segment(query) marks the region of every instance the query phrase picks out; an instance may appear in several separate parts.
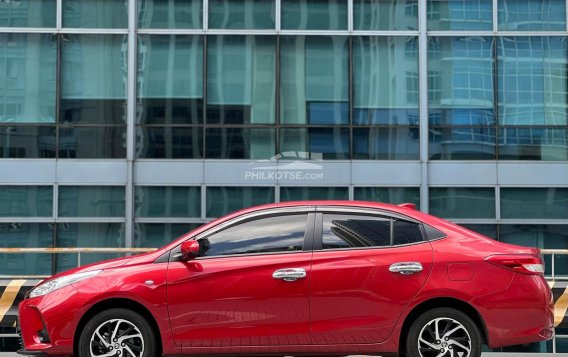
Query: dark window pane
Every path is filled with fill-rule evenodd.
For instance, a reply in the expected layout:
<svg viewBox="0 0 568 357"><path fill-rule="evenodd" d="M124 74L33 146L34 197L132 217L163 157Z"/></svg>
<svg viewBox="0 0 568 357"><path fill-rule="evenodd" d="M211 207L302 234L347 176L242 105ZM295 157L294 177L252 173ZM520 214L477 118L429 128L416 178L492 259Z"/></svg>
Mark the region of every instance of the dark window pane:
<svg viewBox="0 0 568 357"><path fill-rule="evenodd" d="M269 159L275 155L275 130L270 128L206 128L206 157L216 159Z"/></svg>
<svg viewBox="0 0 568 357"><path fill-rule="evenodd" d="M128 5L128 1L106 0L63 0L63 27L88 28L127 28L128 22L127 9Z"/></svg>
<svg viewBox="0 0 568 357"><path fill-rule="evenodd" d="M54 158L56 151L56 131L55 126L0 126L0 158Z"/></svg>
<svg viewBox="0 0 568 357"><path fill-rule="evenodd" d="M208 24L210 29L275 29L275 0L209 0L209 20Z"/></svg>
<svg viewBox="0 0 568 357"><path fill-rule="evenodd" d="M350 154L349 143L350 141L348 128L284 128L280 130L280 152L296 151L299 152L308 152L312 154L321 154L322 159L350 159Z"/></svg>
<svg viewBox="0 0 568 357"><path fill-rule="evenodd" d="M568 88L567 84L568 72L567 59L568 45L565 37L557 36L544 37L536 36L520 36L516 37L497 37L497 65L499 108L499 125L568 125ZM534 3L543 3L539 0Z"/></svg>
<svg viewBox="0 0 568 357"><path fill-rule="evenodd" d="M500 128L499 133L499 159L504 160L531 160L554 161L563 161L568 160L568 128L544 127L533 127L510 127Z"/></svg>
<svg viewBox="0 0 568 357"><path fill-rule="evenodd" d="M166 1L160 0L140 0L138 3L138 23L140 28L156 28L173 29L177 28L182 29L197 29L202 27L202 18L203 12L202 8L203 0L170 0Z"/></svg>
<svg viewBox="0 0 568 357"><path fill-rule="evenodd" d="M248 222L238 224L205 238L199 240L201 248L200 255L206 257L239 254L269 253L280 252L301 251L303 247L305 230L307 215L303 214L296 215L287 215L255 219Z"/></svg>
<svg viewBox="0 0 568 357"><path fill-rule="evenodd" d="M301 30L347 30L347 1L343 0L282 0L282 29Z"/></svg>
<svg viewBox="0 0 568 357"><path fill-rule="evenodd" d="M431 127L429 134L429 149L430 159L437 160L495 160L496 156L496 147L495 128L473 127Z"/></svg>
<svg viewBox="0 0 568 357"><path fill-rule="evenodd" d="M521 219L525 218L532 219L568 219L568 188L501 188L501 217L506 218Z"/></svg>
<svg viewBox="0 0 568 357"><path fill-rule="evenodd" d="M0 217L51 217L53 205L53 190L51 186L0 186Z"/></svg>
<svg viewBox="0 0 568 357"><path fill-rule="evenodd" d="M88 127L61 127L59 131L59 158L107 158L111 159L126 158L126 128L122 126L107 127L103 126L97 127L92 126Z"/></svg>
<svg viewBox="0 0 568 357"><path fill-rule="evenodd" d="M200 226L200 223L177 223L173 224L167 223L135 223L135 230L134 247L152 248L157 248L169 243L187 233Z"/></svg>
<svg viewBox="0 0 568 357"><path fill-rule="evenodd" d="M492 4L492 0L428 0L427 6L428 26L428 30L443 30L466 31L484 30L491 31L493 27Z"/></svg>
<svg viewBox="0 0 568 357"><path fill-rule="evenodd" d="M187 35L138 35L138 114L140 118L139 122L147 124L198 124L203 122L203 37Z"/></svg>
<svg viewBox="0 0 568 357"><path fill-rule="evenodd" d="M56 37L49 34L27 34L5 33L0 35L0 79L0 123L55 123L56 86L57 50L57 42ZM0 18L2 14L1 10L3 6L11 6L15 1L6 2L2 1L0 5Z"/></svg>
<svg viewBox="0 0 568 357"><path fill-rule="evenodd" d="M353 96L354 124L362 125L383 124L418 125L418 92L417 81L407 80L405 73L418 73L418 49L416 37L385 37L353 37Z"/></svg>
<svg viewBox="0 0 568 357"><path fill-rule="evenodd" d="M381 0L353 0L354 22L354 30L369 30L373 31L390 30L416 30L418 23L418 0L401 1Z"/></svg>
<svg viewBox="0 0 568 357"><path fill-rule="evenodd" d="M499 240L507 243L532 247L537 247L541 249L568 249L568 225L500 225L499 230ZM560 275L568 278L568 256L564 255L556 255L555 262L555 275ZM551 255L544 255L546 267L546 275L551 275Z"/></svg>
<svg viewBox="0 0 568 357"><path fill-rule="evenodd" d="M244 124L275 123L276 65L276 41L274 36L254 36L212 36L208 38L207 63L207 123Z"/></svg>
<svg viewBox="0 0 568 357"><path fill-rule="evenodd" d="M53 232L53 225L42 223L14 223L0 223L0 247L7 248L48 248L53 246L54 239ZM16 254L0 254L0 265L2 268L1 275L52 275L52 255L43 253L28 253L24 254L18 253Z"/></svg>
<svg viewBox="0 0 568 357"><path fill-rule="evenodd" d="M61 105L59 117L60 122L67 123L92 123L96 124L105 123L126 123L126 87L127 35L117 35L71 34L63 36L61 56Z"/></svg>
<svg viewBox="0 0 568 357"><path fill-rule="evenodd" d="M59 217L125 217L125 188L116 186L59 186Z"/></svg>
<svg viewBox="0 0 568 357"><path fill-rule="evenodd" d="M493 239L497 239L497 227L496 225L474 224L459 224L462 226L477 233L481 234L485 236Z"/></svg>
<svg viewBox="0 0 568 357"><path fill-rule="evenodd" d="M419 142L419 127L375 127L373 128L357 128L353 129L353 159L384 160L418 160L420 147Z"/></svg>
<svg viewBox="0 0 568 357"><path fill-rule="evenodd" d="M494 188L463 188L451 187L449 188L430 188L430 214L445 218L485 218L496 219L495 208L495 192Z"/></svg>
<svg viewBox="0 0 568 357"><path fill-rule="evenodd" d="M420 187L354 187L354 199L356 200L381 202L394 204L411 203L416 204L416 209L420 208Z"/></svg>
<svg viewBox="0 0 568 357"><path fill-rule="evenodd" d="M203 127L171 127L139 127L137 138L137 154L139 158L156 158L179 159L198 159L203 157Z"/></svg>
<svg viewBox="0 0 568 357"><path fill-rule="evenodd" d="M206 196L207 196L206 217L219 217L243 208L274 202L274 187L207 187Z"/></svg>
<svg viewBox="0 0 568 357"><path fill-rule="evenodd" d="M314 200L348 200L349 196L348 189L347 187L281 187L280 192L280 201L284 202L285 201Z"/></svg>
<svg viewBox="0 0 568 357"><path fill-rule="evenodd" d="M136 186L135 215L138 217L201 217L201 191L200 187L165 187Z"/></svg>
<svg viewBox="0 0 568 357"><path fill-rule="evenodd" d="M325 214L323 218L322 249L350 248L375 247L390 246L391 240L391 221L388 219L378 218L370 216L355 215Z"/></svg>
<svg viewBox="0 0 568 357"><path fill-rule="evenodd" d="M447 236L445 233L427 224L423 223L423 225L426 235L427 239L431 241L434 240L444 238Z"/></svg>
<svg viewBox="0 0 568 357"><path fill-rule="evenodd" d="M56 23L56 0L19 0L17 1L2 1L0 4L0 27L55 27Z"/></svg>
<svg viewBox="0 0 568 357"><path fill-rule="evenodd" d="M395 220L393 223L393 245L402 245L423 242L424 240L421 229L419 224L407 221Z"/></svg>
<svg viewBox="0 0 568 357"><path fill-rule="evenodd" d="M68 247L72 248L79 247L94 247L107 248L124 247L125 243L124 228L124 223L57 223L56 244L57 247ZM79 260L78 254L69 254L58 254L56 257L56 272L61 272L78 266L118 257L124 255L117 253L82 253Z"/></svg>
<svg viewBox="0 0 568 357"><path fill-rule="evenodd" d="M280 113L282 124L349 124L348 107L349 98L348 81L348 56L349 52L347 37L307 36L283 36L280 40L280 55L281 67L280 71L281 89L280 93L281 103Z"/></svg>
<svg viewBox="0 0 568 357"><path fill-rule="evenodd" d="M499 30L504 31L566 31L566 4L565 0L498 0L498 18Z"/></svg>

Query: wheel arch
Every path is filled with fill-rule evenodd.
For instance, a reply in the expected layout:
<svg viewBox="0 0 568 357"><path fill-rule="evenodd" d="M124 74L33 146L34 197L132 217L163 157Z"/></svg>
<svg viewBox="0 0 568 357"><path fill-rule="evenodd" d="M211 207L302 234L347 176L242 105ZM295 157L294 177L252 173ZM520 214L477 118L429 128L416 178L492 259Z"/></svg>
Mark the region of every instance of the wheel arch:
<svg viewBox="0 0 568 357"><path fill-rule="evenodd" d="M406 317L400 332L399 341L399 353L402 357L406 355L406 344L403 340L403 337L408 335L408 333L412 324L419 316L425 312L435 308L439 308L443 307L448 308L453 308L464 313L474 321L479 330L484 343L488 343L488 333L486 325L482 317L474 307L465 301L451 297L436 297L422 302L414 307Z"/></svg>
<svg viewBox="0 0 568 357"><path fill-rule="evenodd" d="M73 351L74 355L78 355L78 343L80 335L86 324L98 313L108 309L121 308L130 310L138 313L144 317L147 320L151 327L155 337L157 349L160 354L163 352L162 340L159 327L154 317L146 307L140 303L134 300L126 298L110 298L98 302L88 309L81 318L74 333L73 344Z"/></svg>

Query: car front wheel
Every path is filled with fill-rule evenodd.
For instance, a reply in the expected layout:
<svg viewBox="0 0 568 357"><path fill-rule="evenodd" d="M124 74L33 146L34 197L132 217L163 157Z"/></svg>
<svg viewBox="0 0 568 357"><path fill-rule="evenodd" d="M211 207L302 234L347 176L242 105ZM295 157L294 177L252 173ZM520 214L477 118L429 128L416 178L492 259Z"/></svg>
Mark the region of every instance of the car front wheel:
<svg viewBox="0 0 568 357"><path fill-rule="evenodd" d="M108 357L112 356L129 357L152 357L157 356L155 338L150 325L141 315L131 310L118 308L103 311L94 316L85 326L80 336L78 347L78 353L79 357Z"/></svg>
<svg viewBox="0 0 568 357"><path fill-rule="evenodd" d="M406 343L406 351L408 357L479 357L481 354L481 349L482 339L478 328L469 316L458 310L450 308L437 308L426 312L419 316L411 326Z"/></svg>

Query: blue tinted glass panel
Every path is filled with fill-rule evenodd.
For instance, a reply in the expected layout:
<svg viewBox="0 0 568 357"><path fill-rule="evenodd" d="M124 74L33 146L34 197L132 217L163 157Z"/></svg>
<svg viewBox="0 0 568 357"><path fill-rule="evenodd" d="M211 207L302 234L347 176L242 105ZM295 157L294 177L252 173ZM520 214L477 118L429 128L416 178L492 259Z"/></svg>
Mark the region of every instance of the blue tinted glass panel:
<svg viewBox="0 0 568 357"><path fill-rule="evenodd" d="M206 157L216 159L269 159L275 155L275 130L270 128L206 128Z"/></svg>
<svg viewBox="0 0 568 357"><path fill-rule="evenodd" d="M347 30L347 0L282 0L281 23L282 29L293 30Z"/></svg>
<svg viewBox="0 0 568 357"><path fill-rule="evenodd" d="M348 81L348 56L349 52L347 37L307 36L285 36L280 39L281 83L281 106L280 111L282 124L345 124L349 123L348 108L349 96Z"/></svg>
<svg viewBox="0 0 568 357"><path fill-rule="evenodd" d="M53 190L51 186L0 186L0 217L51 217L53 210Z"/></svg>
<svg viewBox="0 0 568 357"><path fill-rule="evenodd" d="M508 127L500 128L499 133L499 158L505 160L531 160L554 161L563 161L568 160L568 129L551 127L546 128L532 126L534 127Z"/></svg>
<svg viewBox="0 0 568 357"><path fill-rule="evenodd" d="M525 218L532 219L568 219L568 188L501 188L501 218L512 218L521 219Z"/></svg>
<svg viewBox="0 0 568 357"><path fill-rule="evenodd" d="M72 127L61 126L59 129L59 145L58 158L72 158L95 159L102 158L117 159L126 157L126 126L94 126Z"/></svg>
<svg viewBox="0 0 568 357"><path fill-rule="evenodd" d="M203 4L203 0L140 0L138 3L138 24L140 28L189 29L195 29L202 28L202 22L203 12L202 8Z"/></svg>
<svg viewBox="0 0 568 357"><path fill-rule="evenodd" d="M280 152L286 152L290 151L310 153L312 157L317 157L325 159L350 159L349 138L349 128L288 128L280 130Z"/></svg>
<svg viewBox="0 0 568 357"><path fill-rule="evenodd" d="M56 0L20 0L16 1L10 0L0 2L0 27L55 27L56 23Z"/></svg>
<svg viewBox="0 0 568 357"><path fill-rule="evenodd" d="M497 239L497 226L495 225L477 224L459 224L462 226L468 229L485 236L493 239Z"/></svg>
<svg viewBox="0 0 568 357"><path fill-rule="evenodd" d="M495 219L495 192L494 188L453 188L430 188L430 214L445 218L482 218Z"/></svg>
<svg viewBox="0 0 568 357"><path fill-rule="evenodd" d="M280 202L289 201L312 200L348 200L349 198L348 187L280 187Z"/></svg>
<svg viewBox="0 0 568 357"><path fill-rule="evenodd" d="M128 5L128 1L106 0L63 0L63 27L86 28L127 28L128 22L127 9Z"/></svg>
<svg viewBox="0 0 568 357"><path fill-rule="evenodd" d="M410 203L414 203L417 209L420 209L420 189L417 187L354 187L354 200L371 201L395 204Z"/></svg>
<svg viewBox="0 0 568 357"><path fill-rule="evenodd" d="M275 0L209 0L209 20L208 24L210 29L275 29Z"/></svg>
<svg viewBox="0 0 568 357"><path fill-rule="evenodd" d="M567 125L568 111L568 60L566 54L568 50L567 42L565 37L548 37L533 36L529 37L499 37L497 44L497 54L499 113L500 125Z"/></svg>
<svg viewBox="0 0 568 357"><path fill-rule="evenodd" d="M164 127L138 127L137 154L139 158L153 158L157 159L161 158L172 159L197 159L203 157L203 127L185 127L168 126Z"/></svg>
<svg viewBox="0 0 568 357"><path fill-rule="evenodd" d="M274 187L207 187L206 196L206 217L219 217L240 209L257 205L274 202Z"/></svg>
<svg viewBox="0 0 568 357"><path fill-rule="evenodd" d="M135 235L133 244L135 247L152 248L157 248L169 243L183 235L200 226L200 223L135 223Z"/></svg>
<svg viewBox="0 0 568 357"><path fill-rule="evenodd" d="M201 191L200 187L191 187L139 186L136 187L135 214L138 217L201 217Z"/></svg>
<svg viewBox="0 0 568 357"><path fill-rule="evenodd" d="M401 1L381 0L353 0L354 22L354 30L361 30L378 31L385 30L416 30L418 23L418 0Z"/></svg>
<svg viewBox="0 0 568 357"><path fill-rule="evenodd" d="M479 127L430 127L429 138L429 151L430 159L437 160L495 160L496 156L496 132L495 128Z"/></svg>
<svg viewBox="0 0 568 357"><path fill-rule="evenodd" d="M390 127L357 128L353 129L353 159L383 160L419 160L419 127L402 127L392 126Z"/></svg>
<svg viewBox="0 0 568 357"><path fill-rule="evenodd" d="M498 18L499 30L506 31L566 31L566 4L565 0L498 0Z"/></svg>
<svg viewBox="0 0 568 357"><path fill-rule="evenodd" d="M59 186L59 217L124 217L125 213L125 191L124 187L112 186Z"/></svg>
<svg viewBox="0 0 568 357"><path fill-rule="evenodd" d="M57 55L57 42L56 37L49 34L23 34L12 33L8 34L0 34L0 123L55 123ZM6 4L6 2L0 2L0 8ZM7 4L14 4L13 0Z"/></svg>
<svg viewBox="0 0 568 357"><path fill-rule="evenodd" d="M0 223L0 247L7 248L48 248L53 246L54 240L54 233L53 224L43 223L26 223L12 222L10 223ZM20 253L16 254L0 254L1 275L44 275L48 276L52 275L52 255L43 253L29 253L23 254Z"/></svg>
<svg viewBox="0 0 568 357"><path fill-rule="evenodd" d="M438 30L471 31L482 30L491 31L493 19L492 12L492 0L428 0L427 4L428 30Z"/></svg>
<svg viewBox="0 0 568 357"><path fill-rule="evenodd" d="M0 126L0 158L55 158L56 154L56 130L55 126L23 126Z"/></svg>

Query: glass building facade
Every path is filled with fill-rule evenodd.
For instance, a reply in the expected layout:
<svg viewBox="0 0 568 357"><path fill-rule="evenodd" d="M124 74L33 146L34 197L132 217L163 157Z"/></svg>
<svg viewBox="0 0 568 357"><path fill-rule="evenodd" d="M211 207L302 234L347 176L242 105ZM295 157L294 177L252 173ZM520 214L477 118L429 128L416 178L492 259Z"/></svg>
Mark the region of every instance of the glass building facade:
<svg viewBox="0 0 568 357"><path fill-rule="evenodd" d="M420 209L451 220L501 241L547 248L568 249L568 28L566 0L52 0L0 1L0 247L157 247L214 218L249 205L307 199L352 199L397 203L414 202ZM48 275L77 265L77 255L0 254L0 275ZM554 342L518 347L514 351L568 351L568 331L558 331ZM556 255L556 274L568 275L568 258ZM82 263L116 256L112 254L84 254Z"/></svg>

